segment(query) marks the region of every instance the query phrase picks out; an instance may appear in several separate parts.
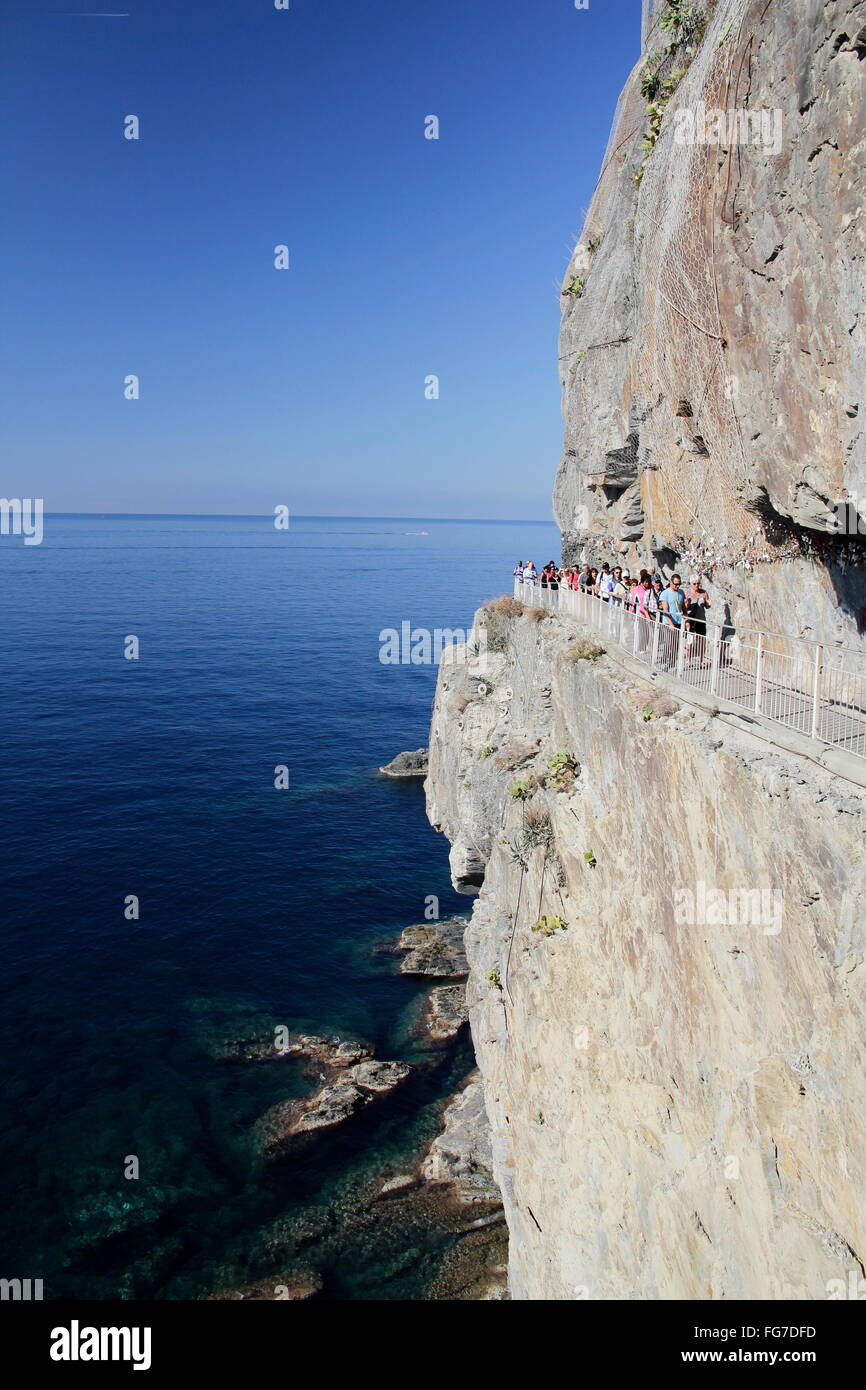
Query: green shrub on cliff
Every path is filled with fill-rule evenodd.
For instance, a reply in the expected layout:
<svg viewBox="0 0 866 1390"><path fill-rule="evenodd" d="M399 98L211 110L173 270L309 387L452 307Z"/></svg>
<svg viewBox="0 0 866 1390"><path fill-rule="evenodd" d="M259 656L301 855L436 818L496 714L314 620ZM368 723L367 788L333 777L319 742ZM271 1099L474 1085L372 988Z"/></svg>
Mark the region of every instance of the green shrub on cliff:
<svg viewBox="0 0 866 1390"><path fill-rule="evenodd" d="M659 62L654 64L647 63L642 70L640 84L641 95L648 101L654 100L658 92L660 84L659 69Z"/></svg>
<svg viewBox="0 0 866 1390"><path fill-rule="evenodd" d="M668 5L660 21L660 29L672 35L672 46L679 46L694 37L699 28L703 17L695 5L686 4L684 0L668 0Z"/></svg>
<svg viewBox="0 0 866 1390"><path fill-rule="evenodd" d="M567 929L567 924L564 919L558 916L548 915L542 915L532 927L532 932L537 932L549 937L557 931Z"/></svg>
<svg viewBox="0 0 866 1390"><path fill-rule="evenodd" d="M698 45L706 29L708 16L694 5L687 5L684 0L670 0L660 22L660 28L671 35L671 40L652 62L645 64L641 72L640 91L648 103L646 110L648 128L641 141L645 154L634 175L635 186L640 186L649 160L660 134L665 109L685 74ZM686 61L661 81L660 74L663 63L682 49Z"/></svg>
<svg viewBox="0 0 866 1390"><path fill-rule="evenodd" d="M513 800L525 801L537 785L537 780L535 776L531 774L523 778L517 780L508 786L508 791Z"/></svg>

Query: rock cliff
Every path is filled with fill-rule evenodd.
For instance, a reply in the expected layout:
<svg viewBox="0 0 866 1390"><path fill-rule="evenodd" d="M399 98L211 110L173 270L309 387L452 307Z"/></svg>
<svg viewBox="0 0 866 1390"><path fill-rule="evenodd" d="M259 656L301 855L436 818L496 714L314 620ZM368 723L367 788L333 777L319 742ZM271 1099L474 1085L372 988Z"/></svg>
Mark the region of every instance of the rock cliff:
<svg viewBox="0 0 866 1390"><path fill-rule="evenodd" d="M863 0L676 0L656 0L646 51L623 90L597 188L563 283L559 361L566 435L553 500L567 558L598 555L603 542L625 561L650 558L708 570L735 623L832 641L859 642L866 624L862 568L866 507L866 327L863 304L866 245L862 191L866 178L866 10Z"/></svg>
<svg viewBox="0 0 866 1390"><path fill-rule="evenodd" d="M672 678L662 681L570 620L503 598L476 615L488 647L469 647L441 669L431 727L427 800L430 821L450 838L454 886L477 897L466 937L469 1012L510 1236L510 1294L517 1299L825 1299L863 1277L866 1258L866 783L862 762L731 711ZM567 559L611 549L625 560L703 569L718 607L735 623L858 646L866 601L859 537L839 535L837 502L866 494L866 456L862 427L866 5L848 0L721 0L715 5L657 4L644 57L624 90L596 194L564 283L561 353L566 445L553 502ZM756 143L677 143L714 110L782 111L782 142L774 149L772 116Z"/></svg>
<svg viewBox="0 0 866 1390"><path fill-rule="evenodd" d="M492 1131L494 1166L510 1229L510 1287L514 1298L825 1298L833 1280L859 1279L866 1249L866 799L863 788L797 753L773 746L690 688L671 682L662 691L622 655L600 654L570 620L522 613L495 619L505 647L485 661L483 681L472 664L442 673L433 720L428 805L431 821L451 838L455 883L483 864L483 881L467 934L469 1013Z"/></svg>

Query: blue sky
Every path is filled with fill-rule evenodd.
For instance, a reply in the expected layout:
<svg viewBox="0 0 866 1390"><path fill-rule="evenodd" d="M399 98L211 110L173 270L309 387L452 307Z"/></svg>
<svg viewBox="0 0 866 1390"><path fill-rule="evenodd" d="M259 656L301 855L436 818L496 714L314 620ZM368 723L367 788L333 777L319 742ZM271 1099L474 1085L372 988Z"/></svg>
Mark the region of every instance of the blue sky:
<svg viewBox="0 0 866 1390"><path fill-rule="evenodd" d="M559 281L594 187L619 89L639 54L640 0L591 0L588 11L561 0L298 0L281 12L268 0L2 0L2 34L3 304L3 496L44 497L46 510L262 513L282 502L301 514L546 518L562 442L556 350ZM124 400L123 381L132 372L141 378L140 400ZM140 117L140 140L123 139L124 116ZM274 270L274 246L289 245L290 270ZM440 140L424 139L424 117L439 116ZM424 379L440 378L440 399L425 400ZM129 11L127 18L82 17L100 11Z"/></svg>

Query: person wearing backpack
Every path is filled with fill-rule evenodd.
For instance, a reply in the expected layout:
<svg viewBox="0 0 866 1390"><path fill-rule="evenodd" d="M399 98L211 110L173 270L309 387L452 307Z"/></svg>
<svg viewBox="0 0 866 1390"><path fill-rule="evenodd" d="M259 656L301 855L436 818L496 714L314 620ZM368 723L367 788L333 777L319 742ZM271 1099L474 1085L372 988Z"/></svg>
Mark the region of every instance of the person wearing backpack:
<svg viewBox="0 0 866 1390"><path fill-rule="evenodd" d="M663 587L663 580L657 575L652 578L645 599L645 606L647 614L651 621L659 621L660 613L660 600Z"/></svg>

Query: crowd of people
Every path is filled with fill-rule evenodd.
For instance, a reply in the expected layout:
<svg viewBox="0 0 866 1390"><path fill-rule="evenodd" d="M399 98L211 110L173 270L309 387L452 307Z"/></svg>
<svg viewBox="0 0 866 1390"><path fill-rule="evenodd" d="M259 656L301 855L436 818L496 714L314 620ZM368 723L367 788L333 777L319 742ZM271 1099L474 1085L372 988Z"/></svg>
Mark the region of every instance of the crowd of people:
<svg viewBox="0 0 866 1390"><path fill-rule="evenodd" d="M643 569L634 577L628 568L603 562L600 569L589 565L558 567L551 561L538 572L532 561L518 561L513 572L517 584L553 590L567 589L589 593L605 602L624 607L650 620L677 628L684 624L687 632L702 636L706 635L707 614L712 604L698 574L692 573L685 588L680 574L674 573L667 582L658 574Z"/></svg>

